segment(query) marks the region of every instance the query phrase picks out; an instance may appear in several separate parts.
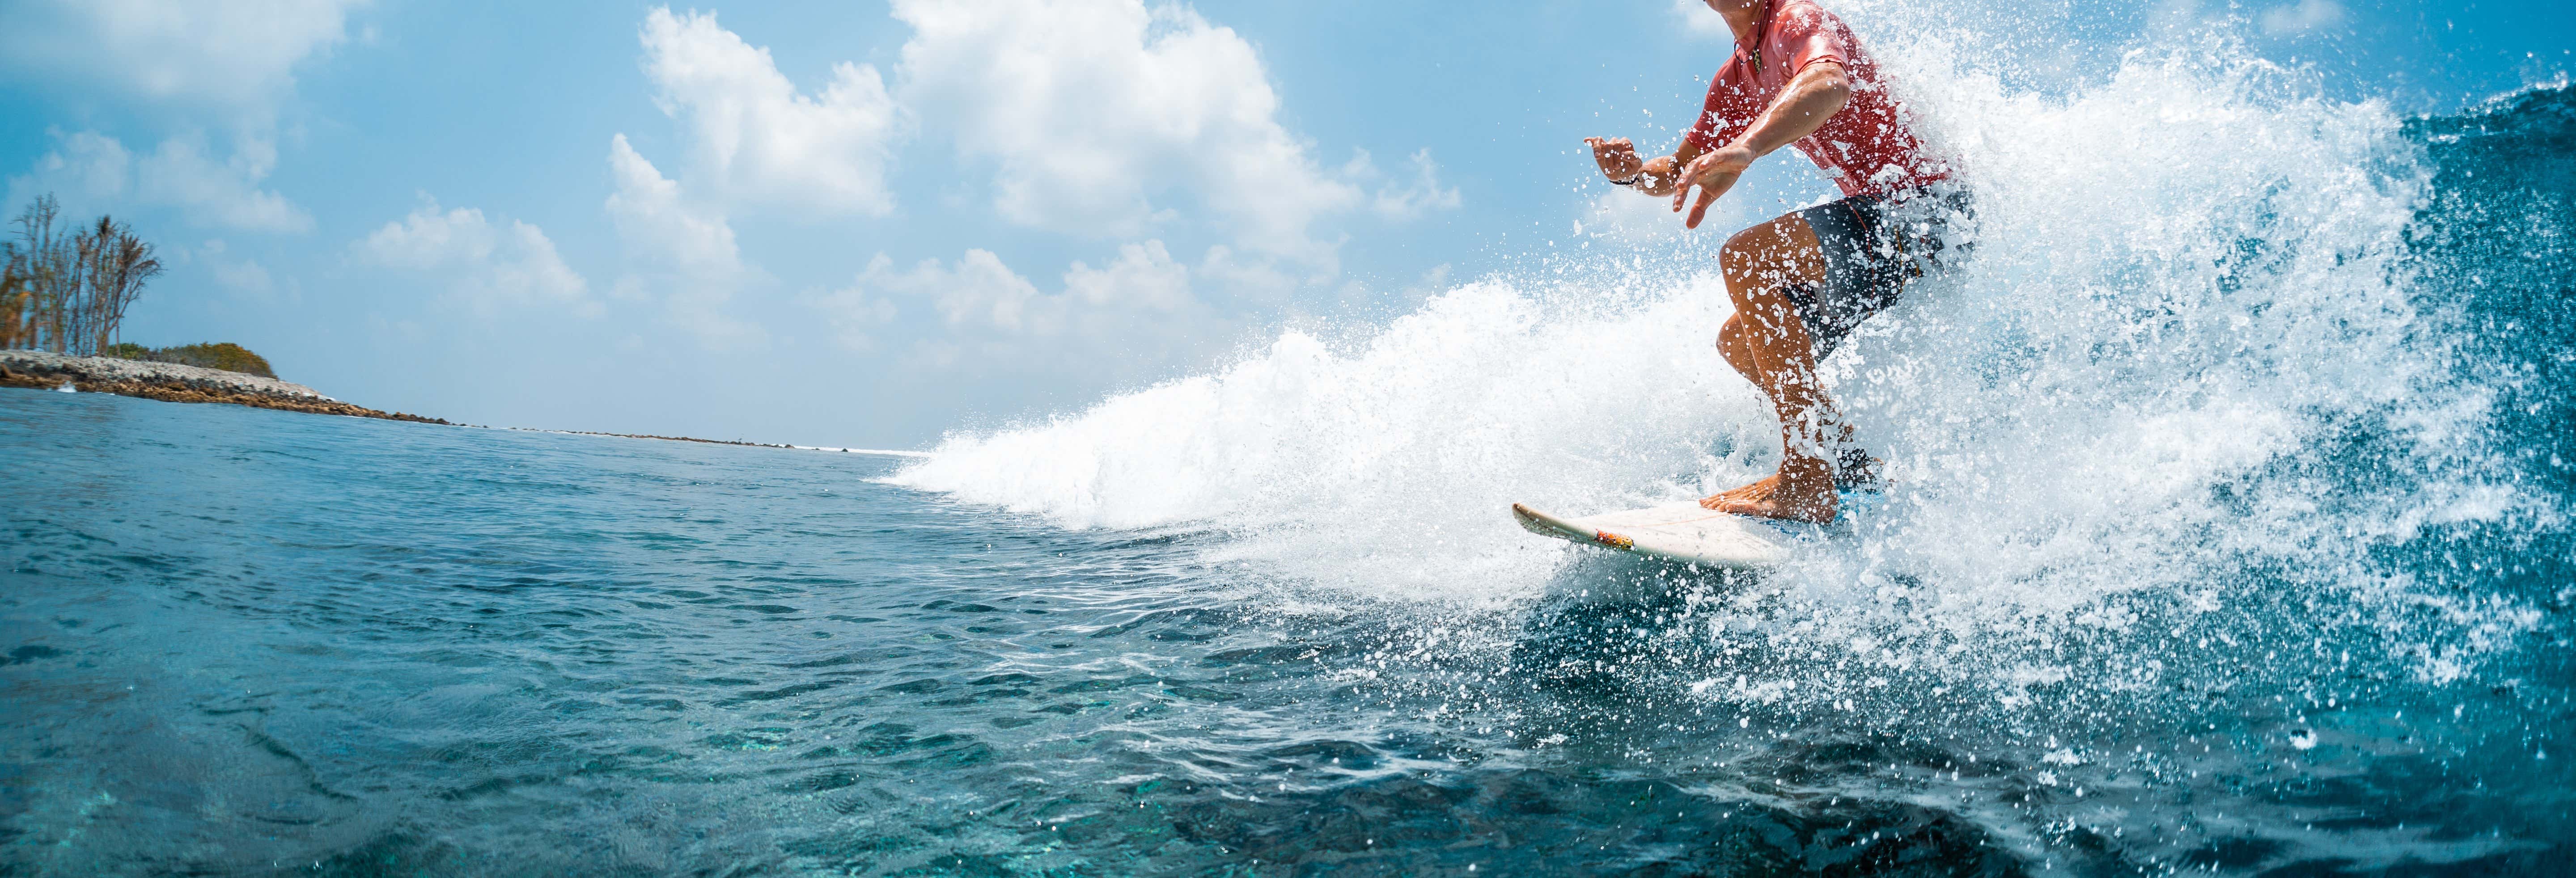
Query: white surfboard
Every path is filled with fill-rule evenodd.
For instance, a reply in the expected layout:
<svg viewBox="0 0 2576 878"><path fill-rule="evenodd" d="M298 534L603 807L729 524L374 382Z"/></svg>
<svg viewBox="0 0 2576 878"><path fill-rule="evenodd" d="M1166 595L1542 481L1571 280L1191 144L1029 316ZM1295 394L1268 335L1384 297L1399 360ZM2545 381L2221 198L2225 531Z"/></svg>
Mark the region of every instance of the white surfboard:
<svg viewBox="0 0 2576 878"><path fill-rule="evenodd" d="M1700 508L1694 500L1575 518L1562 518L1516 503L1511 510L1521 527L1537 534L1620 551L1728 569L1755 569L1779 565L1789 557L1791 541L1788 535L1759 520Z"/></svg>

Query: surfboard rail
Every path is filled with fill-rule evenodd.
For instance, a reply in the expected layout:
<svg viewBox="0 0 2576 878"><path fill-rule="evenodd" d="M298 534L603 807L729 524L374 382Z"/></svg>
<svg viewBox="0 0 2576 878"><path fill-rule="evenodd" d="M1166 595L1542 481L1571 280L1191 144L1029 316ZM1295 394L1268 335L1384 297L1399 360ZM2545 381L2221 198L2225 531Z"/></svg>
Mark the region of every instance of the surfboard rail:
<svg viewBox="0 0 2576 878"><path fill-rule="evenodd" d="M1553 515L1521 502L1512 504L1513 519L1524 529L1536 534L1617 551L1728 569L1758 569L1776 566L1789 558L1791 545L1788 536L1760 520L1699 508L1695 502L1684 502L1575 518Z"/></svg>

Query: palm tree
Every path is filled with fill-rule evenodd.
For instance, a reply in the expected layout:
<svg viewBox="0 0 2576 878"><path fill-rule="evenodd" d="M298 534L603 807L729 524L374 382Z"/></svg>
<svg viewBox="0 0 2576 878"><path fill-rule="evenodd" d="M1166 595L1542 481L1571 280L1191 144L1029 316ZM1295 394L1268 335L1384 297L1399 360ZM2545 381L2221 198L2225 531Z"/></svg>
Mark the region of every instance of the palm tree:
<svg viewBox="0 0 2576 878"><path fill-rule="evenodd" d="M133 234L129 227L103 214L92 229L75 236L82 274L74 340L77 350L94 356L112 346L127 311L139 297L146 283L163 271L163 266L153 255L154 247Z"/></svg>

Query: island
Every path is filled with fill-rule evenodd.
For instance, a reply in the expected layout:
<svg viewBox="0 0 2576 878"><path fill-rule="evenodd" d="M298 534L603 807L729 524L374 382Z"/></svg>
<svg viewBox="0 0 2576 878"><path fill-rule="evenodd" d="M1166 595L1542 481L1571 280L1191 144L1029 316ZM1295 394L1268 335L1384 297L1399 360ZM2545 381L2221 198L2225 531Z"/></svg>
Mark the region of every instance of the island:
<svg viewBox="0 0 2576 878"><path fill-rule="evenodd" d="M435 424L451 424L446 420L404 413L380 411L337 400L301 384L246 373L184 364L100 356L84 356L33 350L0 350L0 387L104 393L172 402L222 403L301 412L352 416Z"/></svg>

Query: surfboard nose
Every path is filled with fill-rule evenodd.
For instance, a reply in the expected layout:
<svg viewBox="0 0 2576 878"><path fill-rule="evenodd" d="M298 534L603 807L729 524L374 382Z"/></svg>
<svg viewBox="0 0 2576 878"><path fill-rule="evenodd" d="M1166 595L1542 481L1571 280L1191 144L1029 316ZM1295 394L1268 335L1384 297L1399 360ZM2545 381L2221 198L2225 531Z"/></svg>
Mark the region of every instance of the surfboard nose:
<svg viewBox="0 0 2576 878"><path fill-rule="evenodd" d="M1511 507L1515 521L1525 530L1544 536L1560 537L1563 536L1545 522L1545 516L1524 504L1515 502Z"/></svg>

